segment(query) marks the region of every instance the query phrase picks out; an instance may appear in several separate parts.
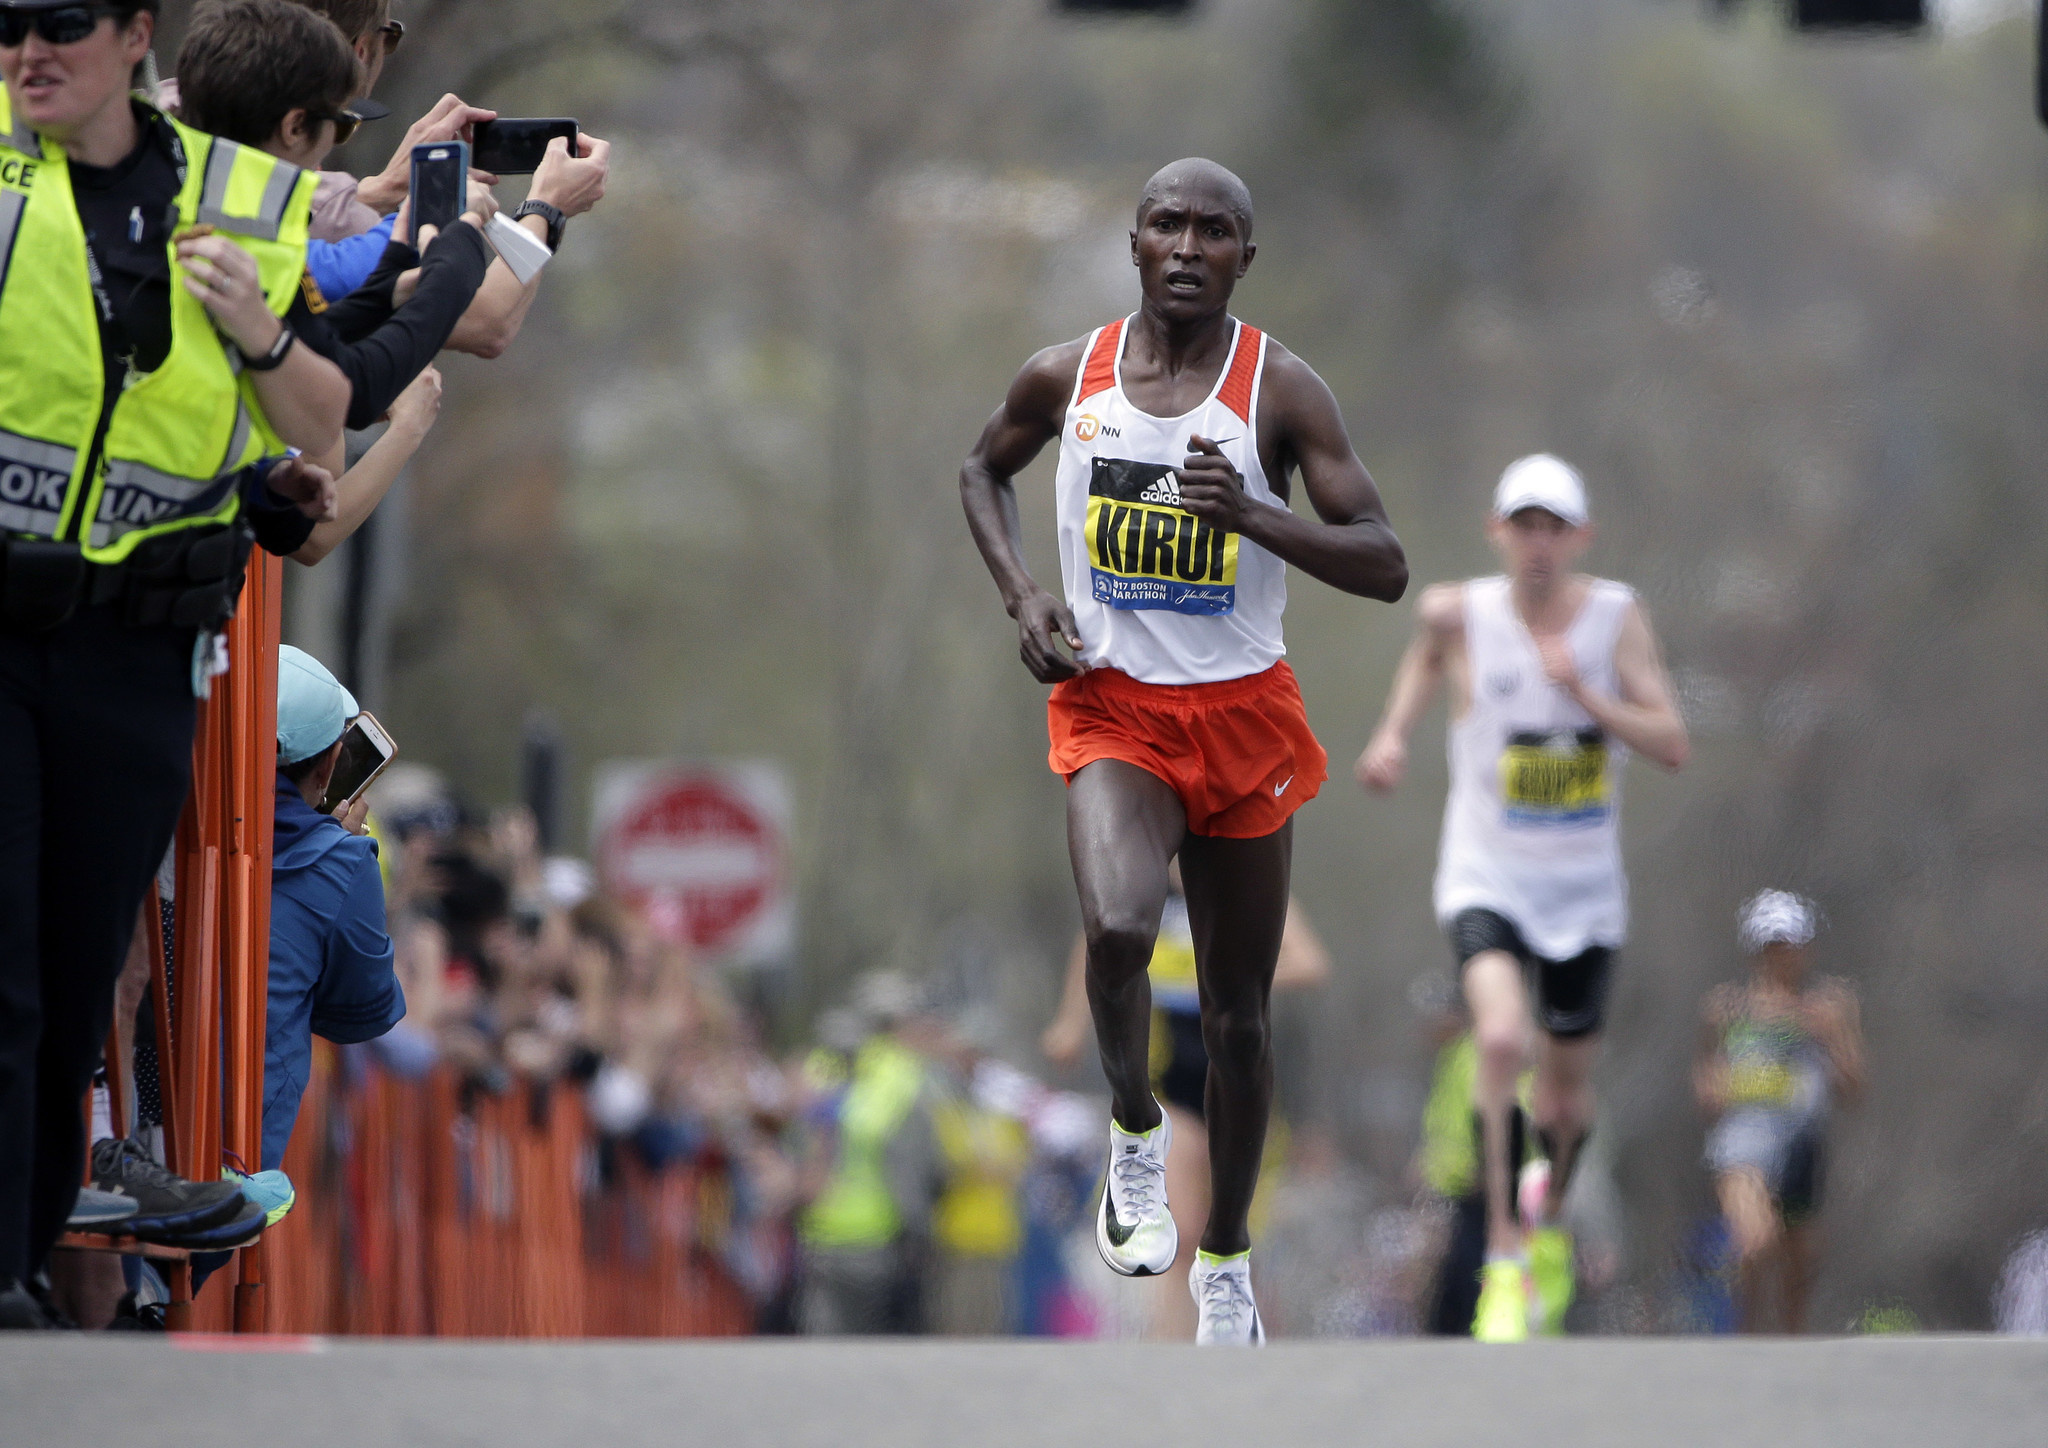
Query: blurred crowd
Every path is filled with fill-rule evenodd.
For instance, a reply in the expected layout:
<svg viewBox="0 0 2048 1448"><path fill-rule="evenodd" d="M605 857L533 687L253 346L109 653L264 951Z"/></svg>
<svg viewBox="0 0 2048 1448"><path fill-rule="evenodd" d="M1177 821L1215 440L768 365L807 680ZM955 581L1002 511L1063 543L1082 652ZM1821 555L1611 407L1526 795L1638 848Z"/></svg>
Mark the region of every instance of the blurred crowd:
<svg viewBox="0 0 2048 1448"><path fill-rule="evenodd" d="M1048 1087L990 1054L991 1022L972 1011L940 1011L905 974L882 970L859 979L848 1002L821 1015L814 1045L778 1055L759 1000L605 893L583 861L544 855L532 813L519 807L480 818L460 808L430 769L395 764L372 790L370 826L379 842L405 1019L363 1049L386 1071L413 1077L439 1066L457 1072L465 1095L559 1081L580 1088L599 1138L595 1191L630 1162L652 1172L683 1165L724 1178L729 1205L706 1245L753 1301L764 1332L1083 1333L1098 1325L1066 1268L1076 1240L1085 1244L1102 1104Z"/></svg>

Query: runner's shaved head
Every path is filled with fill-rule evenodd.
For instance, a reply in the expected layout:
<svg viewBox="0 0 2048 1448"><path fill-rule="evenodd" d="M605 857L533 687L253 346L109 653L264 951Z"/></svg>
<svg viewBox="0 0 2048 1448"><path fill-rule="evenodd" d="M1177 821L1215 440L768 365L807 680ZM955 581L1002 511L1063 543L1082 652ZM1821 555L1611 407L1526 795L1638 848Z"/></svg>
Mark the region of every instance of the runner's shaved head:
<svg viewBox="0 0 2048 1448"><path fill-rule="evenodd" d="M1138 220L1141 224L1148 208L1171 192L1206 191L1222 202L1239 221L1246 241L1250 240L1253 227L1253 203L1248 187L1237 175L1215 162L1202 158L1185 158L1171 163L1154 174L1146 184L1137 209Z"/></svg>

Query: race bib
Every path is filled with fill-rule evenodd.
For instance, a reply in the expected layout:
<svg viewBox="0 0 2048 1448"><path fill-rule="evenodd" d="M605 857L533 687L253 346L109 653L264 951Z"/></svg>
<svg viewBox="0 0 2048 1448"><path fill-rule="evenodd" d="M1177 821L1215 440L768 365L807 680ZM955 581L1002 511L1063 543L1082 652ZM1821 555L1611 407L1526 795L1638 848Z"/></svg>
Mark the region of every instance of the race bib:
<svg viewBox="0 0 2048 1448"><path fill-rule="evenodd" d="M1178 480L1172 467L1097 456L1094 460L1085 519L1094 599L1111 607L1126 610L1160 609L1195 615L1222 615L1234 612L1240 536L1181 510Z"/></svg>
<svg viewBox="0 0 2048 1448"><path fill-rule="evenodd" d="M1597 728L1551 733L1523 732L1512 735L1500 762L1505 821L1515 825L1582 825L1606 819L1611 809L1608 775L1608 752L1604 733Z"/></svg>

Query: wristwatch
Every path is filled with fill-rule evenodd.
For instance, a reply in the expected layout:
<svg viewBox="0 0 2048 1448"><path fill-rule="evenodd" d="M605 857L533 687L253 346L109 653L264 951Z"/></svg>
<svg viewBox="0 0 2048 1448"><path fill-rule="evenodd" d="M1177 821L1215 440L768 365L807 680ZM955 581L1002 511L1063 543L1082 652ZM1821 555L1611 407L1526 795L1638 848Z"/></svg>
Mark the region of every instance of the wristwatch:
<svg viewBox="0 0 2048 1448"><path fill-rule="evenodd" d="M252 357L237 346L242 358L244 369L251 372L266 372L275 369L282 364L297 339L289 325L282 325L276 339L268 351L259 357Z"/></svg>
<svg viewBox="0 0 2048 1448"><path fill-rule="evenodd" d="M547 223L547 245L551 251L559 251L564 237L568 218L560 209L547 202L529 199L520 206L514 214L515 221L531 215L541 216Z"/></svg>

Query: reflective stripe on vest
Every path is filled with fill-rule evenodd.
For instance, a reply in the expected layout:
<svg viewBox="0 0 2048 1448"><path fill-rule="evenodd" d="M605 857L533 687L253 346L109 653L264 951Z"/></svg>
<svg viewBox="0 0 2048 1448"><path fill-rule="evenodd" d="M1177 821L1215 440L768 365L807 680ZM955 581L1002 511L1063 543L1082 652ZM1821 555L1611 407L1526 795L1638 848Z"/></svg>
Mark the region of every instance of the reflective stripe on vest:
<svg viewBox="0 0 2048 1448"><path fill-rule="evenodd" d="M171 350L156 371L130 377L108 420L99 467L88 477L87 452L99 427L105 378L96 308L86 273L84 237L63 152L15 125L5 93L0 91L0 531L44 538L77 537L93 562L117 563L145 538L183 528L228 523L240 509L235 476L259 460L286 451L263 412L259 396L202 304L177 282L183 267L172 257ZM254 256L268 306L281 317L299 294L315 177L257 149L217 139L170 120L186 165L177 205L179 230L204 221Z"/></svg>
<svg viewBox="0 0 2048 1448"><path fill-rule="evenodd" d="M78 464L77 451L0 430L0 530L53 536L60 524L64 500L70 479Z"/></svg>
<svg viewBox="0 0 2048 1448"><path fill-rule="evenodd" d="M235 430L221 464L207 477L187 477L165 472L131 460L109 459L101 499L88 540L93 548L104 548L130 531L151 526L165 518L183 514L204 515L225 502L221 490L228 488L243 465L237 462L247 451L253 426L246 408L238 406Z"/></svg>
<svg viewBox="0 0 2048 1448"><path fill-rule="evenodd" d="M27 198L23 193L10 190L0 190L0 289L4 287L11 261L15 240L26 206Z"/></svg>
<svg viewBox="0 0 2048 1448"><path fill-rule="evenodd" d="M224 231L265 241L278 241L285 214L301 172L299 168L232 141L215 138L206 161L196 220Z"/></svg>

